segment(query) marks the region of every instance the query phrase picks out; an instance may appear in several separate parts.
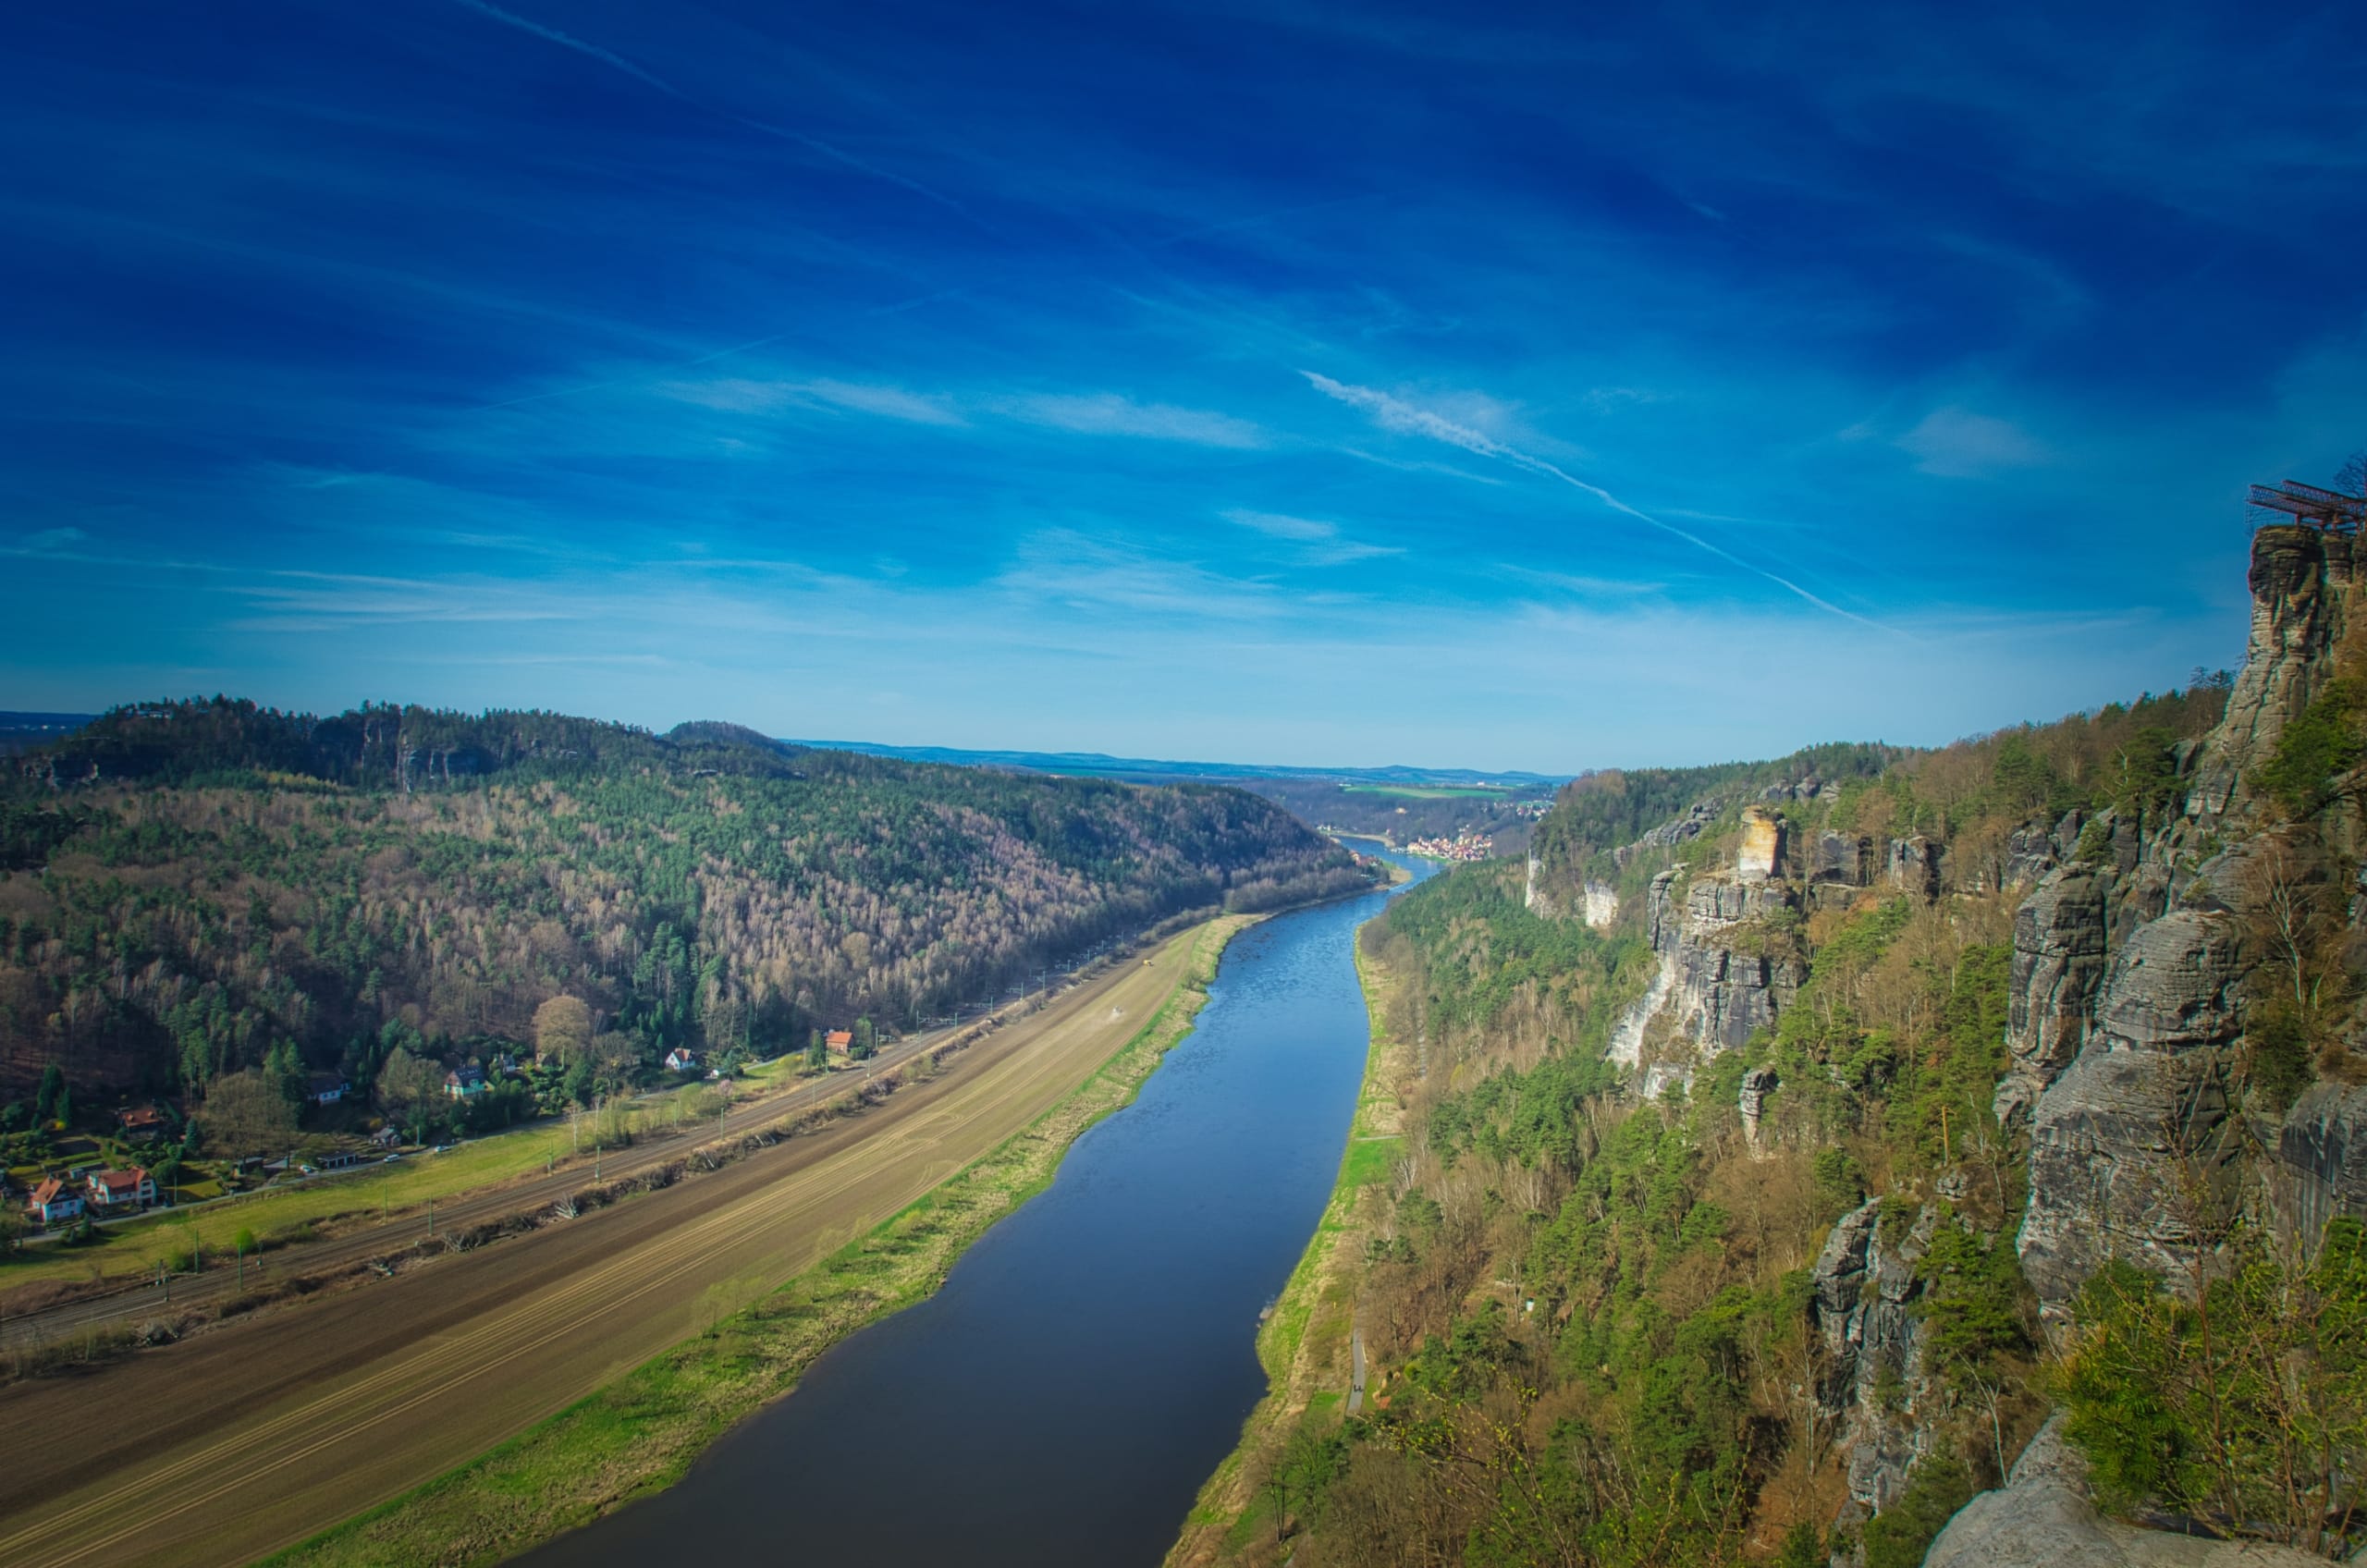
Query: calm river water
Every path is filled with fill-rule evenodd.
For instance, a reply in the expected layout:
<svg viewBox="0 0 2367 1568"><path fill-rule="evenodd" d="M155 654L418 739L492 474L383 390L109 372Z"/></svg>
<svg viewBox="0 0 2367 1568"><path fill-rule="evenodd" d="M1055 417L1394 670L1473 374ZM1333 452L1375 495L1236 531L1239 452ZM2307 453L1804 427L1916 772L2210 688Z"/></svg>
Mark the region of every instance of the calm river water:
<svg viewBox="0 0 2367 1568"><path fill-rule="evenodd" d="M1265 1387L1253 1343L1258 1312L1282 1287L1318 1222L1344 1145L1368 1037L1351 952L1355 930L1388 896L1378 893L1276 917L1245 931L1229 948L1196 1032L1169 1054L1133 1106L1098 1124L1071 1148L1052 1185L979 1239L935 1296L845 1341L811 1367L797 1391L718 1440L679 1485L531 1554L535 1568L610 1568L682 1561L799 1564L799 1568L918 1564L1102 1568L1157 1564ZM1423 877L1429 864L1399 859Z"/></svg>

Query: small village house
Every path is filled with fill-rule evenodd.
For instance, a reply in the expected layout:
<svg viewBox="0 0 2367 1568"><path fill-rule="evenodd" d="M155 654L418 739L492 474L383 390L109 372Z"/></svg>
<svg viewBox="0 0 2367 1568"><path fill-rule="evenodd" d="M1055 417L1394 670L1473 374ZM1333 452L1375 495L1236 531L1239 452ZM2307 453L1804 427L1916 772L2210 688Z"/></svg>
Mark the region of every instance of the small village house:
<svg viewBox="0 0 2367 1568"><path fill-rule="evenodd" d="M401 1134L391 1122L381 1127L369 1136L369 1143L381 1149L391 1149L399 1145L401 1141Z"/></svg>
<svg viewBox="0 0 2367 1568"><path fill-rule="evenodd" d="M156 1202L157 1190L151 1173L142 1167L129 1170L105 1169L92 1172L87 1182L89 1200L93 1209L108 1213L139 1212Z"/></svg>
<svg viewBox="0 0 2367 1568"><path fill-rule="evenodd" d="M27 1214L45 1226L58 1224L80 1216L84 1208L84 1200L80 1193L61 1178L51 1177L39 1183L33 1190L27 1206Z"/></svg>
<svg viewBox="0 0 2367 1568"><path fill-rule="evenodd" d="M697 1070L701 1064L696 1052L681 1047L677 1047L668 1051L664 1060L665 1069L674 1072L689 1072Z"/></svg>
<svg viewBox="0 0 2367 1568"><path fill-rule="evenodd" d="M121 1134L128 1139L143 1140L164 1135L170 1130L169 1122L162 1110L153 1105L119 1110L116 1113Z"/></svg>
<svg viewBox="0 0 2367 1568"><path fill-rule="evenodd" d="M307 1082L307 1097L315 1104L325 1106L338 1102L350 1090L350 1083L342 1074L334 1072L315 1072L309 1074Z"/></svg>
<svg viewBox="0 0 2367 1568"><path fill-rule="evenodd" d="M852 1035L851 1030L833 1030L826 1035L826 1045L828 1051L833 1054L850 1054L852 1042Z"/></svg>
<svg viewBox="0 0 2367 1568"><path fill-rule="evenodd" d="M464 1100L484 1093L489 1086L481 1069L472 1063L448 1072L444 1081L445 1091L448 1097L457 1100Z"/></svg>

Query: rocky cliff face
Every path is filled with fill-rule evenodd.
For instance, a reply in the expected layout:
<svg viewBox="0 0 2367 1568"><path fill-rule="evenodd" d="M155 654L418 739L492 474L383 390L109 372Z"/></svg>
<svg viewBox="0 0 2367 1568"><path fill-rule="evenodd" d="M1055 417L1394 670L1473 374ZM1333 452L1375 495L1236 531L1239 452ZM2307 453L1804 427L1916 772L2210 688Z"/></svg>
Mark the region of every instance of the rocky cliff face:
<svg viewBox="0 0 2367 1568"><path fill-rule="evenodd" d="M2255 602L2246 661L2222 723L2199 751L2179 759L2189 767L2184 808L2140 838L2135 825L2104 818L2017 837L2007 864L2041 873L2017 916L2009 1032L2013 1064L1995 1102L2001 1121L2030 1124L2030 1196L2018 1240L2026 1273L2050 1312L2059 1311L2105 1258L2118 1255L2177 1278L2211 1239L2205 1219L2237 1198L2238 1156L2249 1143L2266 1155L2263 1194L2288 1219L2306 1221L2367 1204L2367 1093L2322 1085L2280 1119L2240 1119L2250 974L2270 953L2260 928L2273 883L2307 880L2292 844L2267 822L2248 781L2254 768L2325 680L2353 606L2351 540L2281 526L2257 535L2250 581Z"/></svg>
<svg viewBox="0 0 2367 1568"><path fill-rule="evenodd" d="M1684 882L1680 870L1656 876L1648 895L1646 929L1662 965L1651 990L1614 1030L1612 1056L1631 1065L1639 1060L1645 1035L1657 1023L1701 1057L1740 1047L1757 1029L1771 1024L1806 980L1806 965L1797 956L1766 941L1768 921L1798 911L1802 894L1788 882L1742 875L1712 875ZM1681 1064L1645 1084L1648 1095L1671 1077L1690 1076Z"/></svg>
<svg viewBox="0 0 2367 1568"><path fill-rule="evenodd" d="M1904 1488L1907 1471L1928 1442L1930 1431L1915 1420L1916 1402L1926 1395L1921 1322L1916 1307L1923 1288L1914 1267L1928 1250L1938 1215L1927 1206L1894 1245L1883 1242L1880 1199L1846 1215L1835 1224L1813 1269L1810 1317L1824 1351L1816 1396L1821 1414L1833 1424L1836 1443L1846 1455L1847 1488L1853 1501L1876 1513L1889 1506Z"/></svg>

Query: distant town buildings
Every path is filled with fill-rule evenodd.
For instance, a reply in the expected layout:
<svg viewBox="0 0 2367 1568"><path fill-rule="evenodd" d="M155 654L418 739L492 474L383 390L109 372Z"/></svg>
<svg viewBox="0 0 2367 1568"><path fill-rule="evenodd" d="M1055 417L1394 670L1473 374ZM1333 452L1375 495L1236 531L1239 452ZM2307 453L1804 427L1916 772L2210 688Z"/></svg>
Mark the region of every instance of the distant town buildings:
<svg viewBox="0 0 2367 1568"><path fill-rule="evenodd" d="M1442 861L1469 863L1484 860L1493 851L1491 836L1463 832L1449 838L1430 838L1412 839L1405 846L1405 851L1416 855Z"/></svg>

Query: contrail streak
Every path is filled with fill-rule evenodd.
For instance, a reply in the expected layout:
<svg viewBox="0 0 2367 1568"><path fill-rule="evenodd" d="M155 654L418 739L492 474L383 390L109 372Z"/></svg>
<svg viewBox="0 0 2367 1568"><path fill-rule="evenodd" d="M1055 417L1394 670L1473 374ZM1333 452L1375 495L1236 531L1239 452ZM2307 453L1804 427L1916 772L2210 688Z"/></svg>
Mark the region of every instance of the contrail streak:
<svg viewBox="0 0 2367 1568"><path fill-rule="evenodd" d="M619 71L682 104L749 129L792 143L877 179L898 186L954 213L981 228L987 227L959 202L920 182L872 164L825 141L708 104L621 55L564 31L514 13L483 0L453 0L456 4L488 18L582 55Z"/></svg>
<svg viewBox="0 0 2367 1568"><path fill-rule="evenodd" d="M1384 429L1426 436L1562 483L1591 496L1608 508L1677 538L1743 570L1774 583L1830 614L1879 630L1907 636L1905 632L1834 604L1791 580L1748 560L1712 542L1621 500L1607 489L1580 479L1556 465L1506 445L1477 430L1448 420L1375 389L1344 384L1313 371L1301 371L1317 391L1370 414Z"/></svg>

